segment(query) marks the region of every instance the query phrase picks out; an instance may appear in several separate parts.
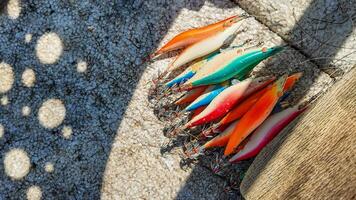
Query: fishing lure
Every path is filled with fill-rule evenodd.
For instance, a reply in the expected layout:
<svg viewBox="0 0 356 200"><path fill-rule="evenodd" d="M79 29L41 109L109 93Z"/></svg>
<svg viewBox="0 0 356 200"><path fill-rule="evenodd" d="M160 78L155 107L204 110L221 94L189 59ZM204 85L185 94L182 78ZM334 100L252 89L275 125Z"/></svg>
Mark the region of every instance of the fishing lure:
<svg viewBox="0 0 356 200"><path fill-rule="evenodd" d="M234 129L234 127L240 122L237 120L234 122L226 129L220 134L204 144L203 147L202 145L203 149L206 149L216 147L224 147L228 143L230 135L231 135Z"/></svg>
<svg viewBox="0 0 356 200"><path fill-rule="evenodd" d="M200 107L193 111L193 114L192 114L191 118L193 118L201 113L207 106L203 106L201 107Z"/></svg>
<svg viewBox="0 0 356 200"><path fill-rule="evenodd" d="M197 71L209 61L221 52L219 51L215 52L214 52L198 61L194 63L186 69L180 74L177 77L166 83L166 87L170 88L172 86L181 84L185 82L195 75Z"/></svg>
<svg viewBox="0 0 356 200"><path fill-rule="evenodd" d="M238 22L240 18L234 18L224 23L223 30L207 38L195 43L188 47L179 55L176 58L168 67L166 73L170 72L196 59L204 56L213 52L217 50L224 45L229 43L235 36L240 26L237 22Z"/></svg>
<svg viewBox="0 0 356 200"><path fill-rule="evenodd" d="M229 24L234 22L232 21L238 21L240 18L237 16L233 16L218 22L202 27L185 31L177 35L158 50L154 53L150 55L151 60L152 59L157 56L164 53L171 51L180 49L186 47L204 39L221 31L225 29L225 24Z"/></svg>
<svg viewBox="0 0 356 200"><path fill-rule="evenodd" d="M270 116L252 133L250 137L243 142L246 144L241 144L242 148L228 161L230 162L235 162L251 158L255 156L282 130L291 122L302 113L307 109L307 106L303 106L297 105L298 106L291 107Z"/></svg>
<svg viewBox="0 0 356 200"><path fill-rule="evenodd" d="M194 101L189 105L185 108L185 111L192 111L196 109L205 105L207 105L219 94L228 87L229 87L229 84L225 83L225 84L211 86L207 89L208 91L203 94Z"/></svg>
<svg viewBox="0 0 356 200"><path fill-rule="evenodd" d="M188 111L192 111L202 106L207 105L217 96L223 91L230 86L239 82L242 80L246 79L246 75L248 74L243 74L243 76L239 76L235 78L237 79L233 79L230 81L226 81L216 86L211 86L214 87L213 89L208 91L203 94L188 106L185 110Z"/></svg>
<svg viewBox="0 0 356 200"><path fill-rule="evenodd" d="M233 133L234 129L239 121L240 120L235 120L235 121L224 126L228 127L221 131L221 133L209 141L205 143L202 147L200 147L198 151L201 152L206 149L216 147L222 147L226 146L232 133ZM242 145L239 146L239 147L240 148Z"/></svg>
<svg viewBox="0 0 356 200"><path fill-rule="evenodd" d="M221 53L212 59L205 65L201 67L198 72L194 75L192 79L187 82L189 83L193 82L213 73L222 68L239 56L246 52L250 52L258 50L259 49L251 48L242 48L243 45L239 45L241 46L236 46L230 47L226 49Z"/></svg>
<svg viewBox="0 0 356 200"><path fill-rule="evenodd" d="M204 86L202 87L198 87L193 89L189 91L185 94L179 99L173 104L179 105L182 105L187 103L191 103L192 102L197 98L203 93L204 93L204 92L208 86Z"/></svg>
<svg viewBox="0 0 356 200"><path fill-rule="evenodd" d="M281 97L283 93L283 90L287 76L285 75L278 80L273 84L273 86L268 89L258 100L243 116L235 127L230 137L227 145L224 152L224 156L228 156L235 151L237 146L254 130L267 118L275 106L278 101L279 97Z"/></svg>
<svg viewBox="0 0 356 200"><path fill-rule="evenodd" d="M224 66L238 56L243 52L243 48L233 47L227 50L226 50L215 57L208 62L200 69L197 72L189 82L193 81L210 74L220 68Z"/></svg>
<svg viewBox="0 0 356 200"><path fill-rule="evenodd" d="M215 147L225 147L228 142L229 138L231 134L238 122L238 120L233 123L226 129L220 134L207 142L203 145L199 147L196 147L190 150L185 152L186 155L191 158L196 156L200 154L207 149Z"/></svg>
<svg viewBox="0 0 356 200"><path fill-rule="evenodd" d="M250 71L263 60L283 50L284 47L280 46L268 48L263 48L259 50L253 51L247 53L237 57L231 61L223 67L199 79L193 79L194 77L182 86L183 89L188 88L204 85L208 85L220 83L227 80L242 74L242 73L246 73Z"/></svg>
<svg viewBox="0 0 356 200"><path fill-rule="evenodd" d="M202 132L200 136L202 137L206 137L214 133L218 133L224 131L227 126L232 122L242 117L256 102L266 91L266 88L257 92L246 99L236 107L229 112L225 116L225 117L221 119L218 123L214 124L211 128L206 130Z"/></svg>
<svg viewBox="0 0 356 200"><path fill-rule="evenodd" d="M268 87L265 88L255 93L246 99L229 112L225 117L220 120L217 124L213 125L212 129L209 129L203 132L204 137L213 133L220 132L230 123L242 117L257 101L268 89ZM285 93L291 89L300 78L303 74L301 72L290 75L286 80L283 89L283 93ZM275 107L279 107L281 106L277 106Z"/></svg>
<svg viewBox="0 0 356 200"><path fill-rule="evenodd" d="M254 79L247 79L243 81L229 87L219 94L208 106L204 111L195 117L186 124L183 129L189 128L210 122L219 118L226 114L232 107L242 99L246 97L265 86L274 80L274 77L262 77Z"/></svg>
<svg viewBox="0 0 356 200"><path fill-rule="evenodd" d="M198 62L193 64L192 67L189 67L176 77L170 81L165 84L167 86L165 87L171 88L172 86L181 84L185 82L195 75L195 73L192 69L193 66L200 66L204 64L205 63L204 60Z"/></svg>

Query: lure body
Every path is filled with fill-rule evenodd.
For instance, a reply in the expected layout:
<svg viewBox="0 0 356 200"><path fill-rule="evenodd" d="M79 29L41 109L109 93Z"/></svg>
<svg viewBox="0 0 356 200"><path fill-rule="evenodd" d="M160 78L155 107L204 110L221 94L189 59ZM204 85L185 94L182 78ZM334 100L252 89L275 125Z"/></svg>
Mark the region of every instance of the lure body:
<svg viewBox="0 0 356 200"><path fill-rule="evenodd" d="M208 105L215 97L228 87L228 86L226 83L225 85L209 86L212 87L211 90L204 94L199 97L184 109L187 111L192 111L196 109L205 105Z"/></svg>
<svg viewBox="0 0 356 200"><path fill-rule="evenodd" d="M190 67L185 70L179 75L177 77L166 83L166 87L170 88L171 87L175 85L178 85L183 83L190 79L190 78L194 76L195 72L190 68L192 67ZM198 63L195 64L200 64L203 62L201 61L198 62Z"/></svg>
<svg viewBox="0 0 356 200"><path fill-rule="evenodd" d="M243 101L230 111L217 123L210 128L204 131L199 135L202 137L206 137L214 133L218 133L224 131L229 124L234 121L242 117L256 102L267 90L266 86L271 83L274 79L270 79L269 81L262 82L261 85L258 85L258 88L248 88L251 90L256 91L258 91L253 94L247 98L243 100ZM247 91L247 93L253 93L248 91Z"/></svg>
<svg viewBox="0 0 356 200"><path fill-rule="evenodd" d="M198 87L193 89L189 91L185 94L179 99L174 103L177 105L182 105L187 103L191 103L192 102L197 98L205 91L208 86L204 86L202 87Z"/></svg>
<svg viewBox="0 0 356 200"><path fill-rule="evenodd" d="M243 81L226 89L217 96L207 107L204 111L197 116L195 117L191 120L185 125L185 128L189 128L202 124L207 123L211 121L220 117L221 115L241 98L243 94L251 83L253 79L247 79Z"/></svg>
<svg viewBox="0 0 356 200"><path fill-rule="evenodd" d="M220 121L216 126L221 126L226 125L237 119L241 118L258 100L267 90L267 88L265 88L261 90L252 95L236 107L233 109L222 119Z"/></svg>
<svg viewBox="0 0 356 200"><path fill-rule="evenodd" d="M197 72L202 67L209 61L221 52L215 52L207 56L201 60L193 64L186 69L179 75L175 78L167 83L166 82L166 87L170 88L172 86L181 84L185 82L194 76Z"/></svg>
<svg viewBox="0 0 356 200"><path fill-rule="evenodd" d="M235 58L240 55L241 55L241 52L243 52L242 48L232 48L229 50L227 50L221 53L213 58L203 66L197 72L187 83L188 84L208 75L219 69L227 64Z"/></svg>
<svg viewBox="0 0 356 200"><path fill-rule="evenodd" d="M282 47L274 47L266 50L264 49L247 53L234 59L225 66L214 72L206 76L194 81L190 82L191 86L199 86L203 85L216 84L232 78L237 76L241 74L250 71L263 60L279 52L284 48Z"/></svg>
<svg viewBox="0 0 356 200"><path fill-rule="evenodd" d="M214 147L224 147L228 143L229 139L230 136L238 122L238 120L234 122L227 128L221 133L217 136L212 139L203 145L203 148L206 149Z"/></svg>
<svg viewBox="0 0 356 200"><path fill-rule="evenodd" d="M206 107L207 106L204 106L200 107L193 111L193 113L191 117L192 118L193 118L201 113Z"/></svg>
<svg viewBox="0 0 356 200"><path fill-rule="evenodd" d="M248 112L246 112L235 127L233 132L230 137L227 145L224 152L224 155L227 156L234 152L236 147L254 130L267 118L276 104L279 98L282 94L285 81L287 77L285 75L281 78L269 88L255 104L250 108Z"/></svg>
<svg viewBox="0 0 356 200"><path fill-rule="evenodd" d="M204 131L198 136L201 138L205 138L215 133L220 133L224 131L229 127L230 127L233 122L240 119L258 99L250 106L242 106L241 109L245 110L240 112L239 111L240 116L235 119L234 118L230 118L228 119L232 121L226 122L222 120L227 120L225 117L218 123L212 126L211 128ZM279 100L274 108L271 113L272 114L279 112L277 108L281 108L280 101L286 94L284 94ZM267 88L265 88L259 91L259 92L263 93L265 92ZM249 98L240 104L239 105L239 106L249 101L245 101L247 100L251 101ZM226 137L228 138L231 136L229 135ZM228 115L230 113L229 111ZM239 146L240 147L242 144Z"/></svg>
<svg viewBox="0 0 356 200"><path fill-rule="evenodd" d="M257 101L268 89L269 88L264 88L249 97L240 104L233 109L216 125L215 126L217 127L228 124L242 117ZM283 89L283 93L284 93L290 90L295 84L297 80L301 77L302 73L295 73L287 78L284 85Z"/></svg>
<svg viewBox="0 0 356 200"><path fill-rule="evenodd" d="M226 114L235 104L242 99L248 96L252 93L258 90L262 87L269 82L273 81L275 79L272 77L262 77L254 79L247 79L243 81L229 87L220 93L207 107L202 113L195 117L186 124L184 128L189 128L210 122L219 118Z"/></svg>
<svg viewBox="0 0 356 200"><path fill-rule="evenodd" d="M168 68L168 71L172 71L196 59L204 56L213 52L217 50L229 41L231 40L231 39L236 33L240 26L237 22L238 21L234 21L230 24L225 26L224 28L225 29L220 32L207 38L193 44L185 49L171 64Z"/></svg>
<svg viewBox="0 0 356 200"><path fill-rule="evenodd" d="M177 35L157 51L149 57L153 58L158 55L171 51L183 48L202 40L223 30L226 23L227 23L232 20L237 20L240 18L237 16L233 16L213 24L198 28L185 31Z"/></svg>
<svg viewBox="0 0 356 200"><path fill-rule="evenodd" d="M294 106L294 107L286 109L269 117L253 132L248 140L242 149L228 161L230 162L235 162L251 158L257 155L273 138L291 122L302 113L306 110L307 107L301 108L298 106Z"/></svg>

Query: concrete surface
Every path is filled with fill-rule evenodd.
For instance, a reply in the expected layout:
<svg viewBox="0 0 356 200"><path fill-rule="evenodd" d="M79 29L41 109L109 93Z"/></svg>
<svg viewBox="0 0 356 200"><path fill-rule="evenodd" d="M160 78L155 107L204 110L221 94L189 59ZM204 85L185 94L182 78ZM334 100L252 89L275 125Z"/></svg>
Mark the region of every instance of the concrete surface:
<svg viewBox="0 0 356 200"><path fill-rule="evenodd" d="M284 51L258 65L252 73L252 76L261 76L274 75L279 76L286 73L291 74L297 72L303 72L303 76L294 87L290 95L287 99L289 103L294 104L302 101L306 101L317 95L319 95L326 91L332 84L332 80L329 75L319 70L317 66L310 62L301 54L292 48L287 47ZM242 21L240 30L246 30L238 35L232 43L232 45L238 45L252 38L252 40L246 47L257 45L258 43L263 42L263 46L269 47L279 45L283 45L284 41L276 34L272 32L253 18L250 18ZM191 12L186 13L182 12L179 16L176 23L173 24L167 36L163 39L163 43L180 31L179 27L189 27L192 22L191 22L190 18L198 18L200 13L196 14ZM213 7L203 6L200 12L209 13L214 13L215 18L221 18L235 14L243 13L244 12L241 8L237 7L230 9L225 9L222 11ZM209 155L211 156L202 156L198 164L210 169L211 162L215 160L215 156ZM164 59L155 62L151 65L154 69L159 68L162 70L167 66L172 59ZM234 166L225 173L220 174L227 180L230 179L231 170L237 171L241 171L241 168L245 168L246 163ZM168 127L171 122L164 121Z"/></svg>
<svg viewBox="0 0 356 200"><path fill-rule="evenodd" d="M300 50L305 54L324 71L335 77L340 76L353 68L356 64L356 51L355 47L356 43L356 31L355 27L356 13L355 1L351 0L281 0L277 1L273 0L237 0L236 2L244 9L287 41Z"/></svg>
<svg viewBox="0 0 356 200"><path fill-rule="evenodd" d="M194 168L201 176L196 176L195 182L185 183L193 170L183 171L178 168L179 156L164 158L160 156L159 146L167 140L161 134L162 125L146 107L146 81L150 79L156 70L146 69L147 65L141 63L141 59L155 49L176 19L180 12L197 14L206 1L157 1L153 2L137 1L130 3L124 1L104 2L80 1L29 1L11 0L0 17L0 51L1 69L1 94L0 119L1 129L0 150L1 154L0 173L0 199L14 199L41 196L45 199L91 199L115 197L149 198L158 197L162 199L178 197L215 199L223 189L223 182L202 168ZM29 165L23 165L19 162L17 168L8 175L5 171L7 165L11 166L18 157L8 153L15 149L24 153L30 161ZM206 2L212 7L226 8L223 4L217 5L213 2ZM184 185L192 185L179 195L177 194ZM207 21L203 15L194 25ZM4 164L6 155L10 155L9 164ZM22 179L12 179L17 173ZM28 171L27 175L22 177L23 173ZM211 21L216 20L211 16Z"/></svg>
<svg viewBox="0 0 356 200"><path fill-rule="evenodd" d="M61 1L31 0L27 1L11 0L7 12L0 15L0 62L10 66L11 70L0 68L0 83L6 83L0 92L1 103L0 110L0 150L1 154L0 173L0 199L13 199L29 197L49 199L96 199L100 197L104 199L214 199L231 197L224 192L226 179L213 175L203 162L183 171L180 167L180 158L178 150L164 156L160 154L161 147L169 141L163 136L162 129L168 123L158 121L148 103L147 96L151 79L167 66L171 59L162 59L151 64L141 63L141 59L178 33L188 28L204 25L244 11L231 1L205 0L193 1L137 1L130 3L123 1L106 2L80 1ZM332 79L294 49L289 47L286 51L258 66L253 75L259 75L303 71L305 75L298 84L290 98L291 102L307 99L327 89L332 83ZM236 45L248 39L253 39L253 45L264 40L266 46L284 43L282 39L251 17L240 25L247 30L234 41ZM14 173L20 174L28 168L28 174L20 179L14 179L5 173L4 158L13 149L24 152L30 161L30 166L18 166Z"/></svg>

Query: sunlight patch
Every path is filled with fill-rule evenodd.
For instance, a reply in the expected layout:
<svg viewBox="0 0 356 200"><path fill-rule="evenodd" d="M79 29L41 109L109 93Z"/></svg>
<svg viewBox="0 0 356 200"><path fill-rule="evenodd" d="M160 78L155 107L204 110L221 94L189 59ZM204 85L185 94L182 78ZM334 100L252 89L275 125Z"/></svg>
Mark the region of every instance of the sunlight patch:
<svg viewBox="0 0 356 200"><path fill-rule="evenodd" d="M45 165L45 171L49 173L52 173L54 170L54 166L51 162L47 162Z"/></svg>
<svg viewBox="0 0 356 200"><path fill-rule="evenodd" d="M0 139L3 137L4 133L4 127L1 123L0 125Z"/></svg>
<svg viewBox="0 0 356 200"><path fill-rule="evenodd" d="M20 149L13 149L11 150L5 154L4 163L5 173L9 176L14 179L20 179L24 177L28 174L31 164L30 165L30 160L27 154L24 150Z"/></svg>
<svg viewBox="0 0 356 200"><path fill-rule="evenodd" d="M41 63L46 64L54 64L60 57L63 51L63 45L61 40L59 36L55 33L47 33L43 35L42 35L37 42L36 47L36 54Z"/></svg>
<svg viewBox="0 0 356 200"><path fill-rule="evenodd" d="M13 70L11 66L3 62L1 62L0 65L0 93L4 93L10 90L11 89L14 82L14 75Z"/></svg>
<svg viewBox="0 0 356 200"><path fill-rule="evenodd" d="M23 84L27 87L33 87L35 82L36 78L34 70L30 69L31 68L26 68L22 75L21 80Z"/></svg>
<svg viewBox="0 0 356 200"><path fill-rule="evenodd" d="M83 61L79 61L77 64L77 72L82 73L86 71L87 69L87 63Z"/></svg>
<svg viewBox="0 0 356 200"><path fill-rule="evenodd" d="M63 130L61 131L64 138L68 139L71 138L72 132L72 128L69 126L65 126L61 129Z"/></svg>
<svg viewBox="0 0 356 200"><path fill-rule="evenodd" d="M22 115L26 117L27 115L28 117L31 111L31 108L28 106L24 106L22 109Z"/></svg>
<svg viewBox="0 0 356 200"><path fill-rule="evenodd" d="M4 95L0 100L1 105L4 106L8 105L9 101L8 97L5 95Z"/></svg>
<svg viewBox="0 0 356 200"><path fill-rule="evenodd" d="M65 117L66 111L65 107L61 100L57 99L50 99L46 101L41 105L41 106L38 113L38 117L40 124L44 127L49 129L54 128L60 125L63 121Z"/></svg>
<svg viewBox="0 0 356 200"><path fill-rule="evenodd" d="M7 12L8 16L12 19L16 19L20 16L21 10L21 1L19 0L9 0L7 7Z"/></svg>
<svg viewBox="0 0 356 200"><path fill-rule="evenodd" d="M25 35L25 43L30 43L32 39L32 34L29 33Z"/></svg>
<svg viewBox="0 0 356 200"><path fill-rule="evenodd" d="M39 186L33 186L29 187L26 193L27 199L28 200L40 200L42 198L42 194L41 190Z"/></svg>

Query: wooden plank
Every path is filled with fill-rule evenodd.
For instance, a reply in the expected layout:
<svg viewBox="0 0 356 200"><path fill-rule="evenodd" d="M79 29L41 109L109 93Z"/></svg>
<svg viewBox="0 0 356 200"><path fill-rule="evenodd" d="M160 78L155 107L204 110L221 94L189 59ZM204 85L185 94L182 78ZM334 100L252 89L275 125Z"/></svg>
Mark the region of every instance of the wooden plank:
<svg viewBox="0 0 356 200"><path fill-rule="evenodd" d="M353 69L326 94L297 122L288 127L259 154L246 174L240 188L242 193L246 199L356 199L356 193L356 89L356 69Z"/></svg>

